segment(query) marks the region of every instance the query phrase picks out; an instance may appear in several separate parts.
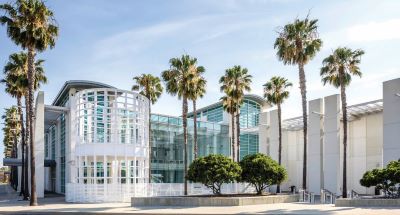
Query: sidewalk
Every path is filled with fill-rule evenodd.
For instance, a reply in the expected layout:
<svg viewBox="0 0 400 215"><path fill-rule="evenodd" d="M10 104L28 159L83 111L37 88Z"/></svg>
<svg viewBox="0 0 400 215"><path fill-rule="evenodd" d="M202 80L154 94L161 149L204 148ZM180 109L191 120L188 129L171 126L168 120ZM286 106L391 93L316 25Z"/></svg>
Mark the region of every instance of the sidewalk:
<svg viewBox="0 0 400 215"><path fill-rule="evenodd" d="M88 214L340 214L344 215L357 214L365 215L380 214L390 214L388 215L400 214L400 207L396 208L361 208L335 207L331 205L300 203L288 203L261 205L226 207L165 207L161 208L155 207L133 208L129 203L101 203L89 204L65 203L63 197L56 197L39 199L39 206L35 207L30 207L28 201L18 201L19 198L16 192L11 189L8 185L0 185L0 214L44 214L65 213Z"/></svg>

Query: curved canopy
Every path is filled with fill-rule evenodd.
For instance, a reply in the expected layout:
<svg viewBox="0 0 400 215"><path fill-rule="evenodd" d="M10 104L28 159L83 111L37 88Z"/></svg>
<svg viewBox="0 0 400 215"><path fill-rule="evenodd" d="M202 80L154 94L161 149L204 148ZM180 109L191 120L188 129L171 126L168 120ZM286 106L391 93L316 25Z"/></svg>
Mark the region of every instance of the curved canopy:
<svg viewBox="0 0 400 215"><path fill-rule="evenodd" d="M78 90L84 89L97 88L115 88L113 86L98 82L85 80L69 80L71 81L66 81L65 83L57 95L52 104L54 106L60 106L63 99L68 93L71 88L74 88Z"/></svg>

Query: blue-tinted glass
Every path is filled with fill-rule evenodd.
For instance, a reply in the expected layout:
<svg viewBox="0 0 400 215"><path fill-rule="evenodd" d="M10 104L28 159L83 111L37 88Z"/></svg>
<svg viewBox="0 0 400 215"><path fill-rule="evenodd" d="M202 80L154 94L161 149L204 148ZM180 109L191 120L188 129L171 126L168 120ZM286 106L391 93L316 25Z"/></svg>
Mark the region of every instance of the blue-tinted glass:
<svg viewBox="0 0 400 215"><path fill-rule="evenodd" d="M172 183L182 183L184 174L183 171L184 146L183 137L182 119L177 117L170 117L169 123L153 121L151 127L152 131L152 159L151 170L153 178L157 178L157 182ZM230 153L228 125L220 125L212 123L198 122L198 134L197 138L198 148L198 156L203 156L214 153L215 154L223 154L229 157ZM189 163L194 159L193 130L193 121L188 119L188 153Z"/></svg>

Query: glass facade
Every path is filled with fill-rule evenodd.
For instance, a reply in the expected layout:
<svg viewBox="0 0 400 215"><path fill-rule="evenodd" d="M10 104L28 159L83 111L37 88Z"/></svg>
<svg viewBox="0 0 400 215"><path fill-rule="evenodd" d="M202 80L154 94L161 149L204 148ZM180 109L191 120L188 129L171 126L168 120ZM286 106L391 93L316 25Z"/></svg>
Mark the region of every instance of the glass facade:
<svg viewBox="0 0 400 215"><path fill-rule="evenodd" d="M241 159L247 155L252 154L258 153L259 151L259 135L256 133L245 133L240 135L240 159Z"/></svg>
<svg viewBox="0 0 400 215"><path fill-rule="evenodd" d="M45 149L44 147L45 151L45 154L44 155L46 159L48 156L49 149L48 151L49 147L48 143L49 144L48 142L49 140L48 141L49 137L48 139L48 134L43 135L45 136L45 141L44 139L45 147L44 145Z"/></svg>
<svg viewBox="0 0 400 215"><path fill-rule="evenodd" d="M164 183L182 183L184 180L184 155L183 134L182 119L178 117L165 116L153 114L151 118L151 135L152 145L151 166L152 178L153 182ZM228 126L210 122L197 122L197 127L198 157L210 154L223 154L229 157L230 153L229 136ZM193 160L194 156L193 131L193 120L188 118L188 153L189 163Z"/></svg>
<svg viewBox="0 0 400 215"><path fill-rule="evenodd" d="M55 126L53 126L50 128L51 138L51 159L53 159L54 161L55 157L55 151L56 135L56 131Z"/></svg>
<svg viewBox="0 0 400 215"><path fill-rule="evenodd" d="M138 123L142 117L137 111L140 107L134 102L136 99L136 94L113 90L102 90L98 91L94 90L86 90L88 91L81 94L77 107L78 129L81 144L92 143L111 143L132 144L136 144L141 138L145 134Z"/></svg>
<svg viewBox="0 0 400 215"><path fill-rule="evenodd" d="M261 108L259 104L251 100L245 99L240 109L240 127L243 128L248 128L258 126L259 122L259 115Z"/></svg>
<svg viewBox="0 0 400 215"><path fill-rule="evenodd" d="M223 120L223 107L221 106L216 106L218 107L211 108L206 110L202 112L202 115L205 116L208 122L222 122Z"/></svg>

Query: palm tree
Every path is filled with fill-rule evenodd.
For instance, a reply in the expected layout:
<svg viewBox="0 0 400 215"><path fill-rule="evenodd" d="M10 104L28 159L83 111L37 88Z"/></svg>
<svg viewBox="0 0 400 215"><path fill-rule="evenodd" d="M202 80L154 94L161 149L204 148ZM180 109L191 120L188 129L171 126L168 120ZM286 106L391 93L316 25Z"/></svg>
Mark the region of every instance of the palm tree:
<svg viewBox="0 0 400 215"><path fill-rule="evenodd" d="M251 80L252 76L248 74L248 70L237 65L233 67L226 70L224 76L220 78L221 90L223 92L229 97L233 98L233 102L237 107L235 108L236 126L236 131L237 149L236 147L237 160L239 163L240 157L240 107L242 104L244 99L244 95L245 91L251 91L250 85L252 81Z"/></svg>
<svg viewBox="0 0 400 215"><path fill-rule="evenodd" d="M58 34L58 28L55 23L53 12L47 8L43 1L37 0L16 0L15 5L5 4L0 5L0 9L2 9L6 14L0 17L0 23L7 26L7 34L15 43L28 51L28 94L29 112L27 113L29 116L29 128L31 136L33 136L33 112L34 80L35 74L34 63L35 53L45 51L48 47L53 48L55 45L55 40ZM30 206L37 206L36 184L35 175L35 163L34 144L33 137L29 139L31 162L31 191Z"/></svg>
<svg viewBox="0 0 400 215"><path fill-rule="evenodd" d="M23 194L24 200L28 200L28 194L29 192L27 186L25 187L25 181L28 179L25 175L25 167L27 170L25 163L25 150L26 146L25 137L25 128L23 125L23 116L22 105L21 100L25 93L25 90L23 84L23 77L21 77L26 66L22 53L16 53L9 56L9 61L4 68L4 72L6 77L0 81L6 85L5 91L13 97L17 98L17 106L19 117L20 117L21 131L22 165L21 190L20 196Z"/></svg>
<svg viewBox="0 0 400 215"><path fill-rule="evenodd" d="M263 85L264 87L264 96L270 104L275 105L277 105L278 113L278 121L279 139L278 160L279 165L281 165L282 151L282 128L281 124L282 120L281 115L281 105L284 101L286 99L289 97L289 93L288 88L292 86L292 82L291 84L286 78L277 76L273 76L270 80L270 81ZM277 188L277 193L280 193L280 185L278 185Z"/></svg>
<svg viewBox="0 0 400 215"><path fill-rule="evenodd" d="M279 34L275 41L274 48L277 49L277 57L286 65L297 65L299 72L299 78L302 101L303 121L303 139L304 143L303 166L303 184L302 182L303 189L306 189L307 163L307 109L306 86L306 80L304 67L316 54L320 49L322 45L322 41L319 37L317 29L317 19L310 20L308 16L303 20L295 19L295 21L284 26L278 33Z"/></svg>
<svg viewBox="0 0 400 215"><path fill-rule="evenodd" d="M194 158L195 160L198 156L198 152L197 133L197 117L196 102L198 98L202 98L204 95L206 91L206 82L207 82L203 76L201 75L205 72L205 68L202 66L192 65L189 72L193 73L192 76L190 83L188 99L192 100L193 108L193 114L194 132L193 136L194 142Z"/></svg>
<svg viewBox="0 0 400 215"><path fill-rule="evenodd" d="M173 58L169 60L170 65L170 69L162 72L162 77L166 85L166 91L172 95L177 95L179 99L182 99L182 114L183 128L184 150L184 195L188 195L187 180L187 173L188 159L187 148L188 150L187 142L187 121L188 105L188 101L190 93L190 83L193 77L193 72L190 71L192 67L197 64L197 59L193 58L188 55L183 55L179 58Z"/></svg>
<svg viewBox="0 0 400 215"><path fill-rule="evenodd" d="M148 114L149 120L148 128L149 130L149 183L151 183L151 163L152 147L151 142L152 144L151 131L151 105L156 103L158 99L161 95L163 91L163 86L162 86L159 78L150 74L143 74L139 76L135 76L133 79L136 83L136 84L132 86L132 90L135 91L139 91L139 93L149 99L149 116Z"/></svg>
<svg viewBox="0 0 400 215"><path fill-rule="evenodd" d="M359 49L355 50L345 47L340 47L333 51L333 53L323 60L323 66L320 72L321 78L324 85L328 83L332 85L337 88L340 88L341 94L342 111L343 125L343 182L342 197L347 199L347 120L347 111L346 90L346 86L349 86L352 76L362 76L359 66L361 62L361 57L364 53L364 51Z"/></svg>
<svg viewBox="0 0 400 215"><path fill-rule="evenodd" d="M230 96L229 96L227 92L226 95L220 98L224 110L231 115L231 134L232 132L231 139L231 156L233 161L237 160L235 159L235 153L236 149L235 145L235 114L237 111L239 105L237 105L235 100Z"/></svg>
<svg viewBox="0 0 400 215"><path fill-rule="evenodd" d="M18 109L14 106L10 107L12 108L7 108L4 115L2 117L3 120L5 125L3 129L4 136L3 143L5 143L5 148L9 149L9 156L15 158L17 157L17 146L19 135L20 137L21 125L19 120L19 116ZM16 189L18 185L18 177L17 168L15 167L11 169L12 175L11 173L12 178L11 183L15 190Z"/></svg>
<svg viewBox="0 0 400 215"><path fill-rule="evenodd" d="M27 151L28 153L27 143L29 139L29 121L28 114L26 114L26 124L24 127L23 120L23 114L21 100L22 96L25 96L25 103L26 113L28 113L28 109L29 105L27 97L28 89L27 69L28 61L28 54L22 52L12 54L9 58L9 61L4 68L5 79L1 80L0 82L5 83L6 87L6 92L12 96L17 98L17 103L18 113L20 113L21 132L22 152L22 175L23 181L21 188L25 187L23 194L24 194L24 200L28 200L29 195L28 184L28 160ZM34 64L35 71L34 88L35 92L39 88L42 83L47 83L47 79L44 74L44 70L42 66L44 60L38 59Z"/></svg>

